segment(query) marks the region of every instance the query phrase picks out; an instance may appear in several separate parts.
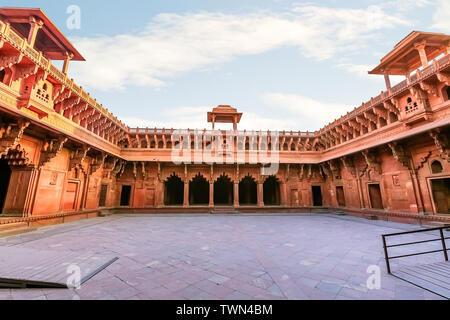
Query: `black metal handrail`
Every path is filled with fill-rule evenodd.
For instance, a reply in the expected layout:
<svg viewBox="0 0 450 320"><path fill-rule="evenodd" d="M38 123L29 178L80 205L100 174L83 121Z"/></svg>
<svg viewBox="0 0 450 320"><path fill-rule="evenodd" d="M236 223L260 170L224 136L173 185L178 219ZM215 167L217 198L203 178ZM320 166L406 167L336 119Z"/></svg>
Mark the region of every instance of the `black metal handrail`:
<svg viewBox="0 0 450 320"><path fill-rule="evenodd" d="M383 245L386 263L388 273L391 274L390 260L408 257L430 254L434 253L443 252L444 254L445 261L449 261L448 254L449 249L447 249L446 242L450 237L444 237L444 230L450 228L450 224L449 226L427 229L397 233L382 235ZM404 255L390 257L388 250L390 248L420 244L434 242L438 242L436 241L440 241L443 249ZM418 241L399 244L391 245L387 245L387 238L397 236L419 233L431 232L432 231L440 231L440 238L436 239Z"/></svg>

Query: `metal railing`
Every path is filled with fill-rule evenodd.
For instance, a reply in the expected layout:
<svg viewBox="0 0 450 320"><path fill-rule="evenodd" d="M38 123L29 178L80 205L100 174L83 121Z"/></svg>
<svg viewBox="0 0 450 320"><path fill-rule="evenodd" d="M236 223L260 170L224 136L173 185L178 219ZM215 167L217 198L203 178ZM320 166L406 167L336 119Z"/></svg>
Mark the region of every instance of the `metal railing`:
<svg viewBox="0 0 450 320"><path fill-rule="evenodd" d="M448 252L450 249L447 249L446 242L450 237L445 237L444 230L450 228L450 225L442 227L412 231L383 235L382 234L382 238L387 270L389 274L392 274L390 264L390 260L403 258L415 256L431 254L436 253L443 252L444 254L445 261L449 261L448 256ZM442 245L442 249L403 255L395 256L389 256L389 248L415 245L434 242L437 242L440 241ZM391 245L387 245L387 238L392 237L413 234L431 232L433 231L439 231L441 236L437 239L426 240L404 243Z"/></svg>

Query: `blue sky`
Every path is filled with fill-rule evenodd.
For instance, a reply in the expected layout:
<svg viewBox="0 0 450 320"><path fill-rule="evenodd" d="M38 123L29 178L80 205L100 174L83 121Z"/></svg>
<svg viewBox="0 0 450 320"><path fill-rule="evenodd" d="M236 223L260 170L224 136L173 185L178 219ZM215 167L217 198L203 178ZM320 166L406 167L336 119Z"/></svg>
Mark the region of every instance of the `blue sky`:
<svg viewBox="0 0 450 320"><path fill-rule="evenodd" d="M383 77L366 75L368 71L405 36L413 30L418 30L450 33L450 0L427 0L349 1L225 0L188 0L66 1L14 0L14 6L29 7L40 7L72 41L88 61L71 63L69 75L87 91L129 126L154 127L210 128L206 121L206 111L220 104L230 104L245 113L239 129L303 130L316 130L380 93L384 88ZM66 12L69 5L77 5L81 10L81 29L69 29L66 22L70 15ZM1 6L11 6L10 1L0 1Z"/></svg>

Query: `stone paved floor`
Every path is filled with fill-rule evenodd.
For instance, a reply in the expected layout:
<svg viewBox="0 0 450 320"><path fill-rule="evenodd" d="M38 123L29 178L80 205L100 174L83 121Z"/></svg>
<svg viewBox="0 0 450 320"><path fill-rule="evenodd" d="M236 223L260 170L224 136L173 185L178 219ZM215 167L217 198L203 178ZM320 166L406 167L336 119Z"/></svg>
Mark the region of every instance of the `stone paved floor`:
<svg viewBox="0 0 450 320"><path fill-rule="evenodd" d="M0 290L0 299L212 299L372 299L442 299L438 296L386 274L380 238L381 234L405 231L419 228L414 226L384 222L374 222L355 218L330 215L284 215L260 216L256 215L222 216L146 216L117 215L110 217L85 220L69 224L43 228L32 233L0 239L0 246L15 246L51 250L105 252L115 253L120 259L86 283L79 290L51 289ZM367 269L371 265L378 265L382 268L381 290L368 290L366 284L368 278ZM394 269L406 264L442 261L442 256L429 256L425 258L405 259L392 265ZM418 240L425 236L415 235L406 240Z"/></svg>

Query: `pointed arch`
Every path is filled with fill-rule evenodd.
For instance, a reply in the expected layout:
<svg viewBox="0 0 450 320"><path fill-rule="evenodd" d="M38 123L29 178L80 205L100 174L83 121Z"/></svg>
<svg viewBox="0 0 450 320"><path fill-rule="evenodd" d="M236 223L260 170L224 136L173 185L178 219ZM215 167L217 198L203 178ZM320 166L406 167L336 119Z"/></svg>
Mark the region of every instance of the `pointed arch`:
<svg viewBox="0 0 450 320"><path fill-rule="evenodd" d="M257 205L257 185L256 180L250 175L248 175L242 179L239 184L239 201L241 206L246 206Z"/></svg>
<svg viewBox="0 0 450 320"><path fill-rule="evenodd" d="M164 194L164 204L167 206L179 206L183 205L184 201L184 183L180 177L174 173L164 182L165 189Z"/></svg>
<svg viewBox="0 0 450 320"><path fill-rule="evenodd" d="M209 183L205 177L199 173L189 182L189 201L190 205L209 205Z"/></svg>
<svg viewBox="0 0 450 320"><path fill-rule="evenodd" d="M223 174L215 181L214 186L214 201L215 205L224 205L229 206L233 205L234 195L233 189L234 185L232 180L225 174Z"/></svg>

